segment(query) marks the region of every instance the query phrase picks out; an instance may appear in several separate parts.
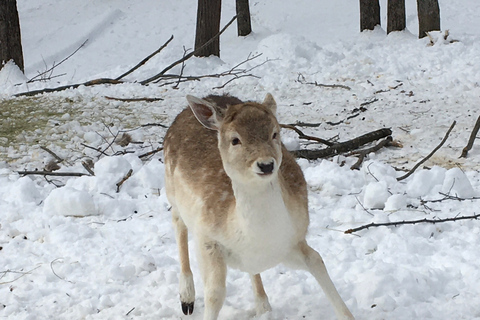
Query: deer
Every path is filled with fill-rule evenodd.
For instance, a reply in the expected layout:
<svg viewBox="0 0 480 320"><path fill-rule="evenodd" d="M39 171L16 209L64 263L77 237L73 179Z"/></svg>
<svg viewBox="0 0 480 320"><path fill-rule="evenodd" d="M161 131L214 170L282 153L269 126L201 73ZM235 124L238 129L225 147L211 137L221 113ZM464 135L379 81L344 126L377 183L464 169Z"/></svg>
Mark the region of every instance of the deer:
<svg viewBox="0 0 480 320"><path fill-rule="evenodd" d="M227 266L250 274L255 300L255 311L258 316L272 310L259 273L281 264L291 268L309 271L320 285L335 311L337 319L350 320L354 318L333 284L320 254L307 244L306 238L309 221L307 186L302 170L280 139L280 126L276 117L277 104L272 95L267 93L263 103L244 101L229 95L211 95L201 99L187 94L186 99L189 106L179 113L165 135L164 142L165 188L171 211L180 264L179 285L181 308L185 315L193 314L195 291L189 257L188 236L190 231L195 242L198 263L204 285L204 320L217 320L226 297Z"/></svg>

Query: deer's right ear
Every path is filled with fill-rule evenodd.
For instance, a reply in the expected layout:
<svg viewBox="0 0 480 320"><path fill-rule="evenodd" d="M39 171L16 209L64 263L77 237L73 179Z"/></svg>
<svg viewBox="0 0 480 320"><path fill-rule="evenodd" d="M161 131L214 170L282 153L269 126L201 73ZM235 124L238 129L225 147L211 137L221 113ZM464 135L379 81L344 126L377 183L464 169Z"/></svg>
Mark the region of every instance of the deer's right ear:
<svg viewBox="0 0 480 320"><path fill-rule="evenodd" d="M204 126L209 129L214 130L218 130L220 126L219 115L216 109L215 105L203 99L198 98L187 94L186 98L190 107L198 121Z"/></svg>

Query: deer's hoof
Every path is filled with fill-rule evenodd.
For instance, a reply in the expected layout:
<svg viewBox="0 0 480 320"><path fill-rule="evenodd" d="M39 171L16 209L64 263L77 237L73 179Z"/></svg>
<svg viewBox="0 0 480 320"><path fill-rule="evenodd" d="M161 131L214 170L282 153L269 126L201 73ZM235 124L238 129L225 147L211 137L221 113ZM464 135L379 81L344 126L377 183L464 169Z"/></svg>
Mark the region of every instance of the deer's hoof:
<svg viewBox="0 0 480 320"><path fill-rule="evenodd" d="M193 313L194 307L194 302L186 303L188 302L181 302L182 310L185 315L191 315Z"/></svg>

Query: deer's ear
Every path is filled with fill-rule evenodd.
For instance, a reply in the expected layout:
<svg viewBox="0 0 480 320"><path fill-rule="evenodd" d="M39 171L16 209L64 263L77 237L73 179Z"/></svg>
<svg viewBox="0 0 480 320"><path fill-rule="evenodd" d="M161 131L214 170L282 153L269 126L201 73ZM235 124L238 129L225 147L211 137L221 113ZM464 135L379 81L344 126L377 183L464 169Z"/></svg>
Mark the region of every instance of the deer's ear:
<svg viewBox="0 0 480 320"><path fill-rule="evenodd" d="M277 105L276 102L273 97L270 93L267 93L262 104L269 108L272 112L275 116L276 114Z"/></svg>
<svg viewBox="0 0 480 320"><path fill-rule="evenodd" d="M223 117L223 114L218 110L216 105L208 101L189 95L187 95L186 98L190 107L198 121L205 127L212 130L219 130L220 125Z"/></svg>

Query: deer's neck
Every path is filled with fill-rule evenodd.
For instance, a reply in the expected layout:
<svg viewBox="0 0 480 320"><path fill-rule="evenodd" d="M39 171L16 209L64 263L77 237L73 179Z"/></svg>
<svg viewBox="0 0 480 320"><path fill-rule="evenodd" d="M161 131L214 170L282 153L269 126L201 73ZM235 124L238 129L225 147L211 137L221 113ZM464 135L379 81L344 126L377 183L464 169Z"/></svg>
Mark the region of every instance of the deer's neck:
<svg viewBox="0 0 480 320"><path fill-rule="evenodd" d="M226 245L229 254L228 263L234 267L253 274L261 272L283 261L290 251L293 244L295 235L291 217L284 202L280 184L275 180L259 189L252 186L233 186L236 200L234 215L229 225L231 237Z"/></svg>
<svg viewBox="0 0 480 320"><path fill-rule="evenodd" d="M285 204L282 194L282 189L277 176L270 183L252 186L253 185L239 185L233 184L233 188L236 201L235 214L235 218L244 234L256 238L259 234L264 234L270 231L274 233L286 227L286 225L290 225L290 215Z"/></svg>

